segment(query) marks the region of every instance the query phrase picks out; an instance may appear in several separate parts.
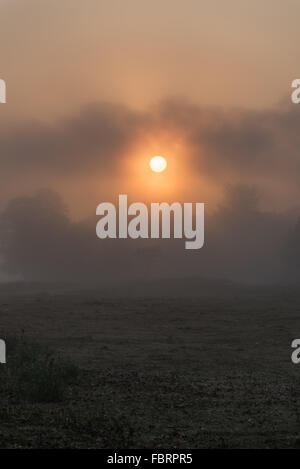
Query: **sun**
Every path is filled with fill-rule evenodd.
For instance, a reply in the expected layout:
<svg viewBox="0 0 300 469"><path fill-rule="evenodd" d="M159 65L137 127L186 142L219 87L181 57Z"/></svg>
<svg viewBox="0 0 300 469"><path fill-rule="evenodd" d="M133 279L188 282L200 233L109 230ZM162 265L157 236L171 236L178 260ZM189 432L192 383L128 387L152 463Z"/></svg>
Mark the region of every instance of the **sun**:
<svg viewBox="0 0 300 469"><path fill-rule="evenodd" d="M153 171L157 172L161 172L165 170L167 166L167 162L165 158L161 156L154 156L150 161L150 166Z"/></svg>

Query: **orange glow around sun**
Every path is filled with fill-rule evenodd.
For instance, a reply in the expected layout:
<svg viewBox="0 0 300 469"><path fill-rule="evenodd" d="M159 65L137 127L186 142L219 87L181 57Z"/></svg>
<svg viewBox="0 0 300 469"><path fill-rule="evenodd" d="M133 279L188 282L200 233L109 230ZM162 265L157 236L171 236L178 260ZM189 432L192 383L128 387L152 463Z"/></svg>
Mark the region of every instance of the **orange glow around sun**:
<svg viewBox="0 0 300 469"><path fill-rule="evenodd" d="M171 131L156 130L155 132L143 133L140 138L130 147L119 168L118 177L114 184L109 180L110 188L117 187L117 193L128 194L129 200L136 201L141 201L145 203L160 202L164 202L171 203L175 201L188 201L199 200L200 196L204 201L204 196L214 190L210 180L205 174L194 170L190 157L190 150L183 136L177 133L175 134Z"/></svg>
<svg viewBox="0 0 300 469"><path fill-rule="evenodd" d="M155 132L143 133L140 138L130 149L126 158L124 158L122 167L120 167L120 177L121 181L119 194L121 190L129 195L134 200L142 200L145 202L153 202L177 200L179 198L183 199L183 195L191 186L191 173L189 164L187 164L187 149L184 141L181 135L174 135L171 131L156 130Z"/></svg>

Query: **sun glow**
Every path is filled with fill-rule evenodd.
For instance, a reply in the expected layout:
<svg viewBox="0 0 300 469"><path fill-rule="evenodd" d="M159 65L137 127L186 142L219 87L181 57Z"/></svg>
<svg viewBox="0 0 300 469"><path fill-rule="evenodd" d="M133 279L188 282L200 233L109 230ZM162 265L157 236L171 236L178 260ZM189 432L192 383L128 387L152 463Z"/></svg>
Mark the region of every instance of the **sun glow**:
<svg viewBox="0 0 300 469"><path fill-rule="evenodd" d="M161 156L156 156L151 159L150 164L151 169L156 172L161 172L165 170L167 166L167 161Z"/></svg>

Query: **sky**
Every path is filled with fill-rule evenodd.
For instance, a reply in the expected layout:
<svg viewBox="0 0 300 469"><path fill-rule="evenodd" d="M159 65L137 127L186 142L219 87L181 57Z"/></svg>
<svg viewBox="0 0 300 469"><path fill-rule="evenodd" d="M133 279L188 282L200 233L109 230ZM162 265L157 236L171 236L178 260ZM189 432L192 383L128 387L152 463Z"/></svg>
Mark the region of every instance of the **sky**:
<svg viewBox="0 0 300 469"><path fill-rule="evenodd" d="M133 108L143 109L156 103L167 96L183 96L202 106L261 108L273 106L289 93L289 85L292 79L297 76L299 2L295 0L253 0L202 1L188 0L185 4L177 0L152 1L136 0L119 1L79 0L7 0L0 3L1 13L0 43L1 47L1 71L9 86L9 108L4 111L15 118L30 117L49 120L59 115L65 115L88 102L103 100L123 103Z"/></svg>
<svg viewBox="0 0 300 469"><path fill-rule="evenodd" d="M269 215L278 216L277 227L288 217L299 213L299 141L300 109L291 103L291 81L299 77L299 29L300 3L296 0L239 0L181 1L109 0L0 0L0 78L7 82L7 103L0 106L0 211L13 210L14 198L27 207L53 204L39 195L41 189L53 191L66 207L70 223L86 223L95 216L96 205L104 201L115 201L120 193L128 193L130 201L153 202L191 201L205 202L209 216L220 214L220 207L233 202L232 193L257 193L258 206L254 209L268 214L268 227L272 232L273 222ZM167 170L160 174L151 173L149 159L158 153L168 160ZM233 220L240 213L237 207L232 213Z"/></svg>

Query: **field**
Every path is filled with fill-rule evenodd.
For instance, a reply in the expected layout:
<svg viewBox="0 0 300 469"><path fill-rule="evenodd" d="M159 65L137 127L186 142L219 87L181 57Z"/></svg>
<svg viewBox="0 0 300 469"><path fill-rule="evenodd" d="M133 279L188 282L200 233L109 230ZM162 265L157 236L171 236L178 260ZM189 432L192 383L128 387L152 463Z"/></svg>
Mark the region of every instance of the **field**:
<svg viewBox="0 0 300 469"><path fill-rule="evenodd" d="M10 365L10 338L39 344L54 352L56 363L67 359L79 370L67 384L64 395L53 395L54 399L39 399L39 394L23 394L21 381L2 390L0 405L0 448L274 448L300 448L300 367L291 363L291 341L299 336L300 295L295 288L217 286L200 289L193 295L169 298L160 295L149 297L110 297L96 291L47 289L43 287L28 288L15 286L2 287L0 294L0 338L7 340L7 365L0 365L2 370ZM4 386L6 374L2 373L1 378ZM45 373L42 366L39 373Z"/></svg>

